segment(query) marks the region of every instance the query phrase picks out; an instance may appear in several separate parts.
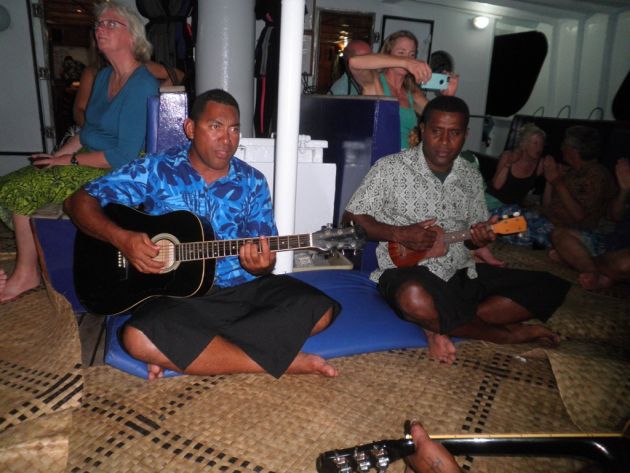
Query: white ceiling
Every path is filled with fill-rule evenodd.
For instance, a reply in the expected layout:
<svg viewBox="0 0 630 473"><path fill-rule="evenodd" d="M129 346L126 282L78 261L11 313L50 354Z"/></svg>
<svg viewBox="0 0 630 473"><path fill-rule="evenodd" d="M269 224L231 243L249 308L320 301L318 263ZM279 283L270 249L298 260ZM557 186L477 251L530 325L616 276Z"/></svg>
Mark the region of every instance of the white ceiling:
<svg viewBox="0 0 630 473"><path fill-rule="evenodd" d="M626 9L630 8L630 0L488 0L483 3L512 7L520 4L522 9L543 7L574 11L585 13L604 13L614 11L620 9Z"/></svg>
<svg viewBox="0 0 630 473"><path fill-rule="evenodd" d="M446 5L468 9L487 10L489 5L493 6L499 16L508 11L523 11L555 18L589 16L598 13L617 13L626 10L630 10L630 0L481 0L477 1L471 0L414 0L422 2ZM381 0L385 3L399 3L404 0Z"/></svg>

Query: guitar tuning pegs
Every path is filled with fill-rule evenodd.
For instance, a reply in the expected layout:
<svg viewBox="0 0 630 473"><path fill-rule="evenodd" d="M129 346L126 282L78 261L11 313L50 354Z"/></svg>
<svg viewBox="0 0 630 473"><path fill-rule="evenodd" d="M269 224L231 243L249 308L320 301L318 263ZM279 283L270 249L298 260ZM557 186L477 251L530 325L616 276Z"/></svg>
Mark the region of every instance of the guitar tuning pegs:
<svg viewBox="0 0 630 473"><path fill-rule="evenodd" d="M506 219L510 217L506 214L503 214L501 217L501 219Z"/></svg>
<svg viewBox="0 0 630 473"><path fill-rule="evenodd" d="M520 238L524 238L525 236L525 234L523 233L519 233L516 235Z"/></svg>
<svg viewBox="0 0 630 473"><path fill-rule="evenodd" d="M357 472L367 472L371 469L371 464L370 459L368 455L365 451L361 451L355 450L354 459L357 465Z"/></svg>
<svg viewBox="0 0 630 473"><path fill-rule="evenodd" d="M521 212L519 211L515 211L512 215L513 217L517 217L521 215Z"/></svg>

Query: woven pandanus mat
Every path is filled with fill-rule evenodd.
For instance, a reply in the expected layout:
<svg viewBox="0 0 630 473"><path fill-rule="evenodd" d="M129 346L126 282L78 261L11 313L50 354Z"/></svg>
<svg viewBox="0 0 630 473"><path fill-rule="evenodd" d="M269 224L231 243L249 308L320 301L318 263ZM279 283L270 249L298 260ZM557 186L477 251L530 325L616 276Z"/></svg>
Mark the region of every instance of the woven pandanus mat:
<svg viewBox="0 0 630 473"><path fill-rule="evenodd" d="M55 292L48 293L43 289L36 289L26 293L14 301L0 305L0 432L32 419L79 405L83 386L80 363L80 344L75 317L67 301Z"/></svg>
<svg viewBox="0 0 630 473"><path fill-rule="evenodd" d="M630 416L630 352L626 349L600 344L596 344L580 341L568 341L563 343L556 349L547 352L563 401L572 420L583 431L620 431L623 424Z"/></svg>
<svg viewBox="0 0 630 473"><path fill-rule="evenodd" d="M149 382L134 378L104 366L85 369L86 387L82 407L74 412L69 456L68 471L153 471L298 472L313 472L318 453L381 439L402 437L404 419L421 418L430 434L532 432L569 432L577 430L565 410L547 358L528 358L499 350L496 345L471 342L459 344L458 361L449 368L428 358L426 350L400 350L333 359L341 374L338 378L330 379L317 376L287 376L277 380L265 375L240 375L197 377L186 376ZM568 460L526 462L525 466L517 466L521 460L505 459L492 460L478 457L458 459L470 471L525 471L529 472L574 471L575 462ZM402 466L393 465L391 471L401 471Z"/></svg>
<svg viewBox="0 0 630 473"><path fill-rule="evenodd" d="M558 333L566 340L581 340L615 346L620 348L627 347L630 339L630 305L627 300L599 295L587 292L575 286L570 290L564 303L554 314L547 323L550 328Z"/></svg>
<svg viewBox="0 0 630 473"><path fill-rule="evenodd" d="M572 282L577 283L577 272L565 265L553 261L549 258L547 250L532 250L531 248L507 244L500 241L497 241L492 244L491 249L494 255L498 258L506 262L511 268L547 271Z"/></svg>
<svg viewBox="0 0 630 473"><path fill-rule="evenodd" d="M71 424L72 414L71 410L67 410L26 421L0 433L0 471L7 473L31 473L35 472L50 473L63 473L67 471L68 448L68 442Z"/></svg>
<svg viewBox="0 0 630 473"><path fill-rule="evenodd" d="M497 241L492 244L491 248L496 257L504 261L512 268L538 270L550 272L575 284L578 284L578 272L565 264L556 262L550 259L547 250L532 250L531 248L512 245ZM623 282L619 282L610 288L600 290L586 293L624 299L630 299L630 282L627 281Z"/></svg>

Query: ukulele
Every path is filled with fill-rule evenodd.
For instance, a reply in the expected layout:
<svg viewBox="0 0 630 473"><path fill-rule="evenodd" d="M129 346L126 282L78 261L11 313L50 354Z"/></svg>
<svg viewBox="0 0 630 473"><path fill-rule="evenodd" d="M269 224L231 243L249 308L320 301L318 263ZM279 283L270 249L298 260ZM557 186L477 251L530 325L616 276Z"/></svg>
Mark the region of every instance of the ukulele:
<svg viewBox="0 0 630 473"><path fill-rule="evenodd" d="M388 248L389 256L397 267L409 267L415 265L420 261L425 259L431 249L424 250L420 251L412 250L397 242L388 242ZM490 226L493 232L497 234L505 235L524 232L527 228L527 222L523 216L514 216L505 218ZM470 239L470 228L457 231L444 233L442 237L446 245L453 243Z"/></svg>

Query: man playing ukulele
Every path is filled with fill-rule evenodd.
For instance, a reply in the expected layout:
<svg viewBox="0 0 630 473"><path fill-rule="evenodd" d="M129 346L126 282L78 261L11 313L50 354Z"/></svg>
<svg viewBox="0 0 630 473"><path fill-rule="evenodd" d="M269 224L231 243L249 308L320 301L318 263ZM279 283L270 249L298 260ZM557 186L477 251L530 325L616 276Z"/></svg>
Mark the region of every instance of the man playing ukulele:
<svg viewBox="0 0 630 473"><path fill-rule="evenodd" d="M521 323L534 317L546 321L564 300L571 284L548 273L502 268L486 264L476 264L470 250L485 247L497 237L491 228L497 218L490 220L485 202L481 175L475 167L463 159L457 159L466 138L469 119L469 108L460 98L442 95L429 102L424 111L421 124L422 142L420 146L383 158L374 165L347 205L345 219L352 220L364 228L370 239L380 241L377 251L378 267L371 275L383 296L401 318L419 324L427 334L430 355L450 365L455 359L456 348L449 337L454 336L485 340L497 343L520 343L537 341L555 345L560 338L544 325ZM409 267L397 267L388 253L388 242L393 242L415 251L431 250L416 264ZM465 241L446 245L442 239L444 232L453 232L468 229L471 237Z"/></svg>

